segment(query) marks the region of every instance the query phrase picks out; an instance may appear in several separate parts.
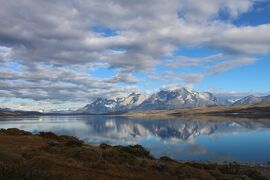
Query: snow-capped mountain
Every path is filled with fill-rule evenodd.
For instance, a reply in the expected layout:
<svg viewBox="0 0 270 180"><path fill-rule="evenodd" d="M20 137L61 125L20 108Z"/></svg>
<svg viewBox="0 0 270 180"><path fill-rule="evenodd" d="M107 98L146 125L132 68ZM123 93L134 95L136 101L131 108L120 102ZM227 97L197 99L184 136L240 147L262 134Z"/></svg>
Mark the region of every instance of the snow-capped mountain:
<svg viewBox="0 0 270 180"><path fill-rule="evenodd" d="M252 95L248 96L247 96L241 99L240 99L233 104L234 105L238 105L253 104L258 103L262 101L262 98L261 97L257 97Z"/></svg>
<svg viewBox="0 0 270 180"><path fill-rule="evenodd" d="M222 105L229 106L233 104L240 99L244 97L242 96L236 96L228 95L218 94L214 94L214 95L216 98L216 102L220 105Z"/></svg>
<svg viewBox="0 0 270 180"><path fill-rule="evenodd" d="M113 99L97 98L93 103L89 104L82 108L77 110L76 113L83 113L100 114L117 112L134 111L156 110L184 108L199 107L212 106L217 105L216 98L210 93L206 92L200 93L196 91L192 90L188 90L184 88L173 90L162 90L152 95L147 99L145 95L141 94L131 93L128 97Z"/></svg>
<svg viewBox="0 0 270 180"><path fill-rule="evenodd" d="M267 101L267 97L269 96L261 97L259 97L251 95L249 96L247 96L241 99L240 99L233 104L234 106L241 105L254 104L259 103L263 101Z"/></svg>
<svg viewBox="0 0 270 180"><path fill-rule="evenodd" d="M270 101L270 96L257 97L252 95L237 100L236 98L219 96L217 97L211 93L207 92L198 92L194 90L190 90L185 88L180 88L172 90L165 89L153 94L146 99L146 95L133 93L126 97L113 99L98 98L93 102L78 110L74 112L77 113L101 114L110 113L117 113L131 111L136 111L159 110L168 110L185 108L204 107L220 105L236 105L253 104L268 101Z"/></svg>
<svg viewBox="0 0 270 180"><path fill-rule="evenodd" d="M132 95L131 93L128 97L122 98L118 98L117 101L119 106L122 107L127 107L127 109L130 109L141 104L141 103L145 101L146 97L145 95L141 94L132 93Z"/></svg>
<svg viewBox="0 0 270 180"><path fill-rule="evenodd" d="M77 110L76 113L82 113L99 114L115 112L122 112L127 111L131 109L140 105L146 98L146 96L142 94L131 93L128 97L114 99L98 98L93 102L80 109Z"/></svg>
<svg viewBox="0 0 270 180"><path fill-rule="evenodd" d="M240 99L233 104L234 105L243 105L254 104L262 102L266 102L270 101L270 94L269 96L265 96L259 97L252 95L248 96L247 96L241 99Z"/></svg>
<svg viewBox="0 0 270 180"><path fill-rule="evenodd" d="M116 109L116 101L111 99L99 98L98 97L95 101L90 104L88 104L82 108L77 110L76 113L88 113L99 114L103 113L114 112Z"/></svg>
<svg viewBox="0 0 270 180"><path fill-rule="evenodd" d="M217 105L216 99L211 93L205 92L200 93L194 90L189 90L185 88L180 88L182 89L170 90L162 90L157 93L154 94L147 99L139 106L134 110L140 111L143 110L158 110L173 109L182 108L201 107L212 106Z"/></svg>

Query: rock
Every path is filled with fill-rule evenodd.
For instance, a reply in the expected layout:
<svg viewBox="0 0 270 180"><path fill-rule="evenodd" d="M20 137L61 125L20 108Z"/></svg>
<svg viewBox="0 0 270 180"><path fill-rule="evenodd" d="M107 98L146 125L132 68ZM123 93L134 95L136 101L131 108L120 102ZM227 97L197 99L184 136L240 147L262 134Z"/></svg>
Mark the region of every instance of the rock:
<svg viewBox="0 0 270 180"><path fill-rule="evenodd" d="M67 146L74 147L79 147L83 146L83 141L80 140L76 138L73 137L68 140L67 141L65 145Z"/></svg>
<svg viewBox="0 0 270 180"><path fill-rule="evenodd" d="M164 171L167 170L167 166L163 163L159 162L155 164L154 163L153 168L158 170L160 171Z"/></svg>
<svg viewBox="0 0 270 180"><path fill-rule="evenodd" d="M150 156L150 152L142 147L141 145L131 145L127 147L123 147L123 150L132 154L139 157L142 157L153 158Z"/></svg>
<svg viewBox="0 0 270 180"><path fill-rule="evenodd" d="M31 134L33 133L22 130L20 130L16 128L7 128L9 129L4 130L6 129L1 129L0 132L8 135L18 136L23 135L33 135Z"/></svg>
<svg viewBox="0 0 270 180"><path fill-rule="evenodd" d="M161 157L160 158L161 161L170 162L174 162L176 161L167 156L163 156Z"/></svg>
<svg viewBox="0 0 270 180"><path fill-rule="evenodd" d="M48 138L53 139L58 139L58 136L55 134L51 132L41 132L40 131L39 136Z"/></svg>
<svg viewBox="0 0 270 180"><path fill-rule="evenodd" d="M56 146L60 144L58 141L50 141L49 140L48 145L52 146Z"/></svg>
<svg viewBox="0 0 270 180"><path fill-rule="evenodd" d="M103 149L111 148L112 146L105 143L101 143L99 147Z"/></svg>

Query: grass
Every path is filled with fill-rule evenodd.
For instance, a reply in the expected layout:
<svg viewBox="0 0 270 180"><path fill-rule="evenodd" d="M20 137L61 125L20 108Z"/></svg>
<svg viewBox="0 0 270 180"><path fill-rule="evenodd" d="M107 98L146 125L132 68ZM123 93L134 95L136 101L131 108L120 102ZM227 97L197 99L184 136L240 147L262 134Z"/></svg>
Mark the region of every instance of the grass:
<svg viewBox="0 0 270 180"><path fill-rule="evenodd" d="M158 159L153 158L148 150L139 145L129 146L125 147L121 146L111 146L106 144L102 144L98 147L85 144L77 138L68 136L58 136L52 133L42 133L39 135L32 135L30 133L16 129L0 130L0 179L53 179L77 179L75 180L85 179L179 179L237 179L245 177L253 179L266 179L261 172L265 172L265 169L270 170L269 166L265 167L258 166L257 168L241 165L235 163L222 165L201 163L182 163L174 160L168 157L162 157Z"/></svg>
<svg viewBox="0 0 270 180"><path fill-rule="evenodd" d="M21 156L18 154L8 151L10 150L3 149L1 146L0 149L0 161L10 163L17 163L22 161L23 160L22 156Z"/></svg>
<svg viewBox="0 0 270 180"><path fill-rule="evenodd" d="M168 110L156 110L140 112L130 112L123 114L127 116L143 117L147 117L162 118L166 117L168 118L194 116L202 116L200 117L207 116L231 117L246 118L270 118L270 103L259 103L257 104L248 105L232 106L214 106L208 107L190 108L186 109Z"/></svg>

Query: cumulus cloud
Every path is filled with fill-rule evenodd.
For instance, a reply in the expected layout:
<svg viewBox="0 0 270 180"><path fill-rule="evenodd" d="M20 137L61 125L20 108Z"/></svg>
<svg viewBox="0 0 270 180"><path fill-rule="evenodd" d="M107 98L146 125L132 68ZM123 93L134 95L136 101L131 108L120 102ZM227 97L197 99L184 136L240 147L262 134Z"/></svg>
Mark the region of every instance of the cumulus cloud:
<svg viewBox="0 0 270 180"><path fill-rule="evenodd" d="M191 0L152 0L144 1L106 0L102 1L96 0L52 1L32 0L18 1L20 0L8 1L0 0L0 64L5 67L0 69L0 92L2 97L13 97L28 98L36 100L67 101L81 101L101 95L123 94L127 89L132 90L137 89L136 84L142 80L135 76L136 72L148 74L154 73L153 77L162 81L166 76L175 81L182 81L186 84L198 83L204 78L203 74L190 73L185 75L176 76L164 73L162 79L158 74L156 67L167 63L166 68L198 66L213 62L218 64L209 69L210 73L222 72L246 64L250 64L256 61L250 57L259 54L268 53L270 49L270 24L254 26L237 26L231 23L231 19L235 19L240 15L251 10L258 0L203 0L199 1ZM221 51L224 53L201 58L192 58L180 55L176 58L173 53L183 46L194 47L204 47ZM100 65L117 72L109 78L99 78L89 75L92 69ZM246 58L227 60L226 56L242 56ZM220 20L221 13L228 15L228 20ZM106 30L114 32L107 36ZM101 31L94 27L101 27ZM122 82L126 86L119 86ZM11 68L10 63L14 63Z"/></svg>
<svg viewBox="0 0 270 180"><path fill-rule="evenodd" d="M123 77L121 79L118 74L117 78L96 78L90 75L83 72L79 72L68 67L49 67L38 65L33 68L32 66L30 71L28 67L21 68L19 72L16 70L4 69L0 69L0 90L1 88L0 97L17 97L29 99L33 99L38 101L43 100L55 102L76 101L81 101L86 102L98 96L108 96L112 95L116 96L123 95L123 92L131 92L135 90L138 91L134 86L132 88L131 86L124 88L118 87L116 83L125 81L131 83L133 76L127 76Z"/></svg>
<svg viewBox="0 0 270 180"><path fill-rule="evenodd" d="M254 1L249 0L231 1L225 1L219 0L214 2L207 0L200 1L195 3L191 0L186 1L176 0L164 3L162 0L145 2L139 1L128 2L115 0L107 0L103 2L97 1L86 1L80 0L69 2L58 1L54 2L48 1L29 1L19 1L13 2L5 1L1 3L0 38L3 45L14 47L14 57L22 59L24 63L30 63L34 61L48 62L59 65L68 63L72 64L76 64L88 62L105 62L116 68L123 67L133 68L137 70L143 69L142 63L147 67L158 63L162 57L170 54L175 50L176 46L189 44L198 45L203 44L207 46L218 46L227 50L246 53L264 52L269 50L269 25L254 27L239 27L222 23L210 22L206 24L202 23L194 23L190 22L190 16L199 17L208 20L209 18L218 16L218 12L225 9L231 16L235 16L242 12L248 11ZM119 33L115 36L109 37L105 37L96 32L92 31L90 27L94 25L99 25L118 29ZM120 48L126 50L122 53L118 54L108 54L107 51L114 48ZM182 12L185 16L177 16ZM259 38L254 37L259 34ZM254 46L252 51L250 46Z"/></svg>
<svg viewBox="0 0 270 180"><path fill-rule="evenodd" d="M267 32L270 32L270 24L264 24L266 25L261 25L253 27L249 26L243 27L235 27L229 28L224 31L218 36L213 39L213 46L219 47L229 52L241 54L256 54L265 53L269 52L270 48L270 34Z"/></svg>
<svg viewBox="0 0 270 180"><path fill-rule="evenodd" d="M183 16L189 20L196 21L203 21L211 19L216 18L220 12L221 11L226 11L231 18L235 18L240 14L249 10L252 6L253 1L249 0L237 0L239 1L231 0L226 0L228 1L220 0L213 1L211 0L203 0L199 1L193 0L188 0L186 1L181 1L186 3L183 7L184 14Z"/></svg>

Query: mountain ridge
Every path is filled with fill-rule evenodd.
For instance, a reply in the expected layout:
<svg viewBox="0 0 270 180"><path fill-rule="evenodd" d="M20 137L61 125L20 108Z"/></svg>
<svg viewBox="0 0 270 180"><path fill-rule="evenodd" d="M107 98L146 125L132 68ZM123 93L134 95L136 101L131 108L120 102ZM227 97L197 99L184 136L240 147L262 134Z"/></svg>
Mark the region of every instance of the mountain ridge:
<svg viewBox="0 0 270 180"><path fill-rule="evenodd" d="M180 110L182 109L193 112L193 108L200 108L209 109L211 107L220 107L220 110L227 109L225 110L230 110L230 108L241 106L250 105L254 106L270 102L270 95L262 96L249 95L242 98L230 96L223 97L209 92L199 92L194 90L182 88L171 90L167 89L163 89L157 92L147 96L144 94L136 93L132 93L126 97L111 99L103 98L99 97L91 103L88 104L83 107L76 110L71 110L65 111L55 110L48 112L28 111L16 110L8 108L0 107L0 116L4 116L11 115L9 116L24 115L68 115L91 114L106 114L110 115L115 114L125 114L131 112L137 113L135 112L160 111ZM233 111L236 113L238 111Z"/></svg>
<svg viewBox="0 0 270 180"><path fill-rule="evenodd" d="M269 102L270 100L270 95L266 96L258 96L251 95L247 96L238 100L234 103L232 104L233 106L238 105L248 105L264 102Z"/></svg>
<svg viewBox="0 0 270 180"><path fill-rule="evenodd" d="M129 110L139 105L146 99L145 95L141 94L133 93L126 97L113 99L99 98L101 97L98 98L93 102L75 111L75 113L81 113L100 114L109 113L120 112L124 112Z"/></svg>
<svg viewBox="0 0 270 180"><path fill-rule="evenodd" d="M179 88L181 89L169 90L161 90L158 92L151 95L150 97L146 98L146 95L141 94L133 93L126 97L114 99L98 98L93 102L74 112L76 113L80 113L99 114L119 112L134 111L160 110L165 110L183 108L205 107L210 106L214 106L218 105L216 97L212 93L208 92L198 92L194 90L189 90L185 88Z"/></svg>

